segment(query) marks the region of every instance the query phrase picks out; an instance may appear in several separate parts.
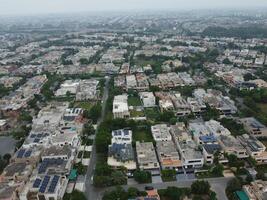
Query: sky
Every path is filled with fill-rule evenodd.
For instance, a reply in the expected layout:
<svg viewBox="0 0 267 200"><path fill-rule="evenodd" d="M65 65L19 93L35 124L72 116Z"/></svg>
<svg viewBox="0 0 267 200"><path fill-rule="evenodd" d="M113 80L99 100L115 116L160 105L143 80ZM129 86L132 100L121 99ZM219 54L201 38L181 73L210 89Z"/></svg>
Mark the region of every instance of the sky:
<svg viewBox="0 0 267 200"><path fill-rule="evenodd" d="M166 9L179 10L204 9L215 8L219 9L222 8L242 8L263 7L267 7L267 0L0 0L0 15L19 15L38 14L61 13L71 12L92 11L110 11L133 10L162 10Z"/></svg>

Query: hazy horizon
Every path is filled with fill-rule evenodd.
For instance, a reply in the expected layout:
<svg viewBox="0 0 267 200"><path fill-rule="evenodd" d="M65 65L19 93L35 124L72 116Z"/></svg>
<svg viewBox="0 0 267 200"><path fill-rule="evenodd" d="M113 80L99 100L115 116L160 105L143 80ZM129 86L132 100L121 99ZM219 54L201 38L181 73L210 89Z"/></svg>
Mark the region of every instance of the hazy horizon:
<svg viewBox="0 0 267 200"><path fill-rule="evenodd" d="M135 10L180 10L203 9L237 9L258 8L267 7L267 1L265 0L221 0L160 0L0 0L0 15L24 15L39 14L60 13L100 11L112 11Z"/></svg>

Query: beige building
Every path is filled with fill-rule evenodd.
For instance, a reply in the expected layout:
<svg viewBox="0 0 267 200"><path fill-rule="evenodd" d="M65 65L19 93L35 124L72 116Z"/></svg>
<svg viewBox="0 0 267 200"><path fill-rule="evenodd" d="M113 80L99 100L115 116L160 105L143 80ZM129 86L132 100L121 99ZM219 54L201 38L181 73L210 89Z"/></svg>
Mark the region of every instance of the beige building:
<svg viewBox="0 0 267 200"><path fill-rule="evenodd" d="M128 98L127 94L123 94L125 95L119 95L114 97L113 106L113 116L115 119L118 118L129 118L130 116L130 114L128 106Z"/></svg>
<svg viewBox="0 0 267 200"><path fill-rule="evenodd" d="M142 170L159 170L160 166L156 155L155 149L152 142L143 142L145 143L136 142L136 146L137 160L139 167Z"/></svg>
<svg viewBox="0 0 267 200"><path fill-rule="evenodd" d="M256 137L267 137L267 127L261 123L256 119L254 117L251 117L247 118L241 118L239 121L243 124L246 131L250 134Z"/></svg>
<svg viewBox="0 0 267 200"><path fill-rule="evenodd" d="M176 149L175 144L174 145L173 141L157 141L156 148L157 146L157 153L159 158L160 164L162 169L178 169L182 167L182 163L178 152Z"/></svg>
<svg viewBox="0 0 267 200"><path fill-rule="evenodd" d="M267 181L257 180L253 182L252 181L250 185L245 185L244 184L243 189L249 198L249 200L266 200L267 198Z"/></svg>

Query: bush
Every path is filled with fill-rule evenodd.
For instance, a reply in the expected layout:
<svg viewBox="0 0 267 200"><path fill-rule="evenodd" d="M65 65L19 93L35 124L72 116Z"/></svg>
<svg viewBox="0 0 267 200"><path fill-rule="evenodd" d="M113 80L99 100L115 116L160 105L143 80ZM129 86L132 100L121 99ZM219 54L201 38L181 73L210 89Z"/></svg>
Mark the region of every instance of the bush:
<svg viewBox="0 0 267 200"><path fill-rule="evenodd" d="M87 199L84 193L77 190L74 190L71 194L65 193L63 199L64 200L85 200Z"/></svg>
<svg viewBox="0 0 267 200"><path fill-rule="evenodd" d="M161 198L166 198L170 200L180 200L184 199L185 196L189 196L190 194L190 188L184 188L170 187L166 188L168 189L164 189L158 190L158 192Z"/></svg>
<svg viewBox="0 0 267 200"><path fill-rule="evenodd" d="M167 169L169 170L162 170L161 173L163 181L175 181L176 179L176 171L174 170Z"/></svg>
<svg viewBox="0 0 267 200"><path fill-rule="evenodd" d="M147 171L136 170L133 175L135 180L139 183L151 183L152 180L151 173Z"/></svg>

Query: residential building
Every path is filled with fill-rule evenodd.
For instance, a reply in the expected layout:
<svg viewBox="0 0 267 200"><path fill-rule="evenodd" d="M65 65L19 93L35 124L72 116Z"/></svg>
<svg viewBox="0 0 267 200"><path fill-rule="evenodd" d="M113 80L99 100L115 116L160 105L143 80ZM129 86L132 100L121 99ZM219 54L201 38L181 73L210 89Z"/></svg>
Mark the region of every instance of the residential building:
<svg viewBox="0 0 267 200"><path fill-rule="evenodd" d="M220 144L224 152L230 154L236 155L237 157L241 159L243 158L247 158L248 156L246 149L242 146L240 142L233 136L232 135L228 136L226 135L222 135L218 137L219 144Z"/></svg>
<svg viewBox="0 0 267 200"><path fill-rule="evenodd" d="M247 154L256 160L258 164L266 164L267 162L267 154L265 145L261 142L255 137L251 135L243 134L245 135L239 136L237 137L240 142L244 147L247 151Z"/></svg>
<svg viewBox="0 0 267 200"><path fill-rule="evenodd" d="M152 172L153 174L158 172L160 168L160 167L156 154L155 149L152 142L136 142L136 148L137 160L139 169L144 170L148 170Z"/></svg>
<svg viewBox="0 0 267 200"><path fill-rule="evenodd" d="M156 143L156 147L157 153L161 167L161 169L175 169L177 170L182 168L182 163L180 159L179 154L176 149L175 145L172 140L168 141L157 141Z"/></svg>
<svg viewBox="0 0 267 200"><path fill-rule="evenodd" d="M158 125L151 126L151 130L152 134L153 137L156 142L159 141L171 141L172 139L171 135L169 131L169 127L165 124L156 124Z"/></svg>
<svg viewBox="0 0 267 200"><path fill-rule="evenodd" d="M267 199L267 181L260 180L256 180L250 183L251 184L245 185L243 187L243 189L247 195L249 199L250 200L263 200Z"/></svg>
<svg viewBox="0 0 267 200"><path fill-rule="evenodd" d="M199 168L203 166L204 162L204 158L201 151L198 146L192 139L190 134L186 129L184 123L178 123L178 124L171 126L171 131L173 139L179 152L180 153L183 166L187 169L194 168Z"/></svg>
<svg viewBox="0 0 267 200"><path fill-rule="evenodd" d="M243 124L243 125L246 131L250 134L258 138L265 137L267 137L267 127L260 122L256 119L254 117L251 117L247 118L242 118L238 120Z"/></svg>
<svg viewBox="0 0 267 200"><path fill-rule="evenodd" d="M143 105L145 108L150 107L155 107L156 101L154 94L151 92L140 92L139 94L141 101L142 99Z"/></svg>
<svg viewBox="0 0 267 200"><path fill-rule="evenodd" d="M113 116L115 119L118 118L129 118L130 116L130 114L128 106L128 98L127 94L122 94L124 95L119 95L114 97L113 104Z"/></svg>
<svg viewBox="0 0 267 200"><path fill-rule="evenodd" d="M113 168L117 168L122 166L126 168L131 171L136 169L136 163L134 155L134 153L132 145L132 132L129 130L120 129L122 130L118 130L112 131L112 136L111 145L109 145L108 161L108 165L112 166Z"/></svg>

